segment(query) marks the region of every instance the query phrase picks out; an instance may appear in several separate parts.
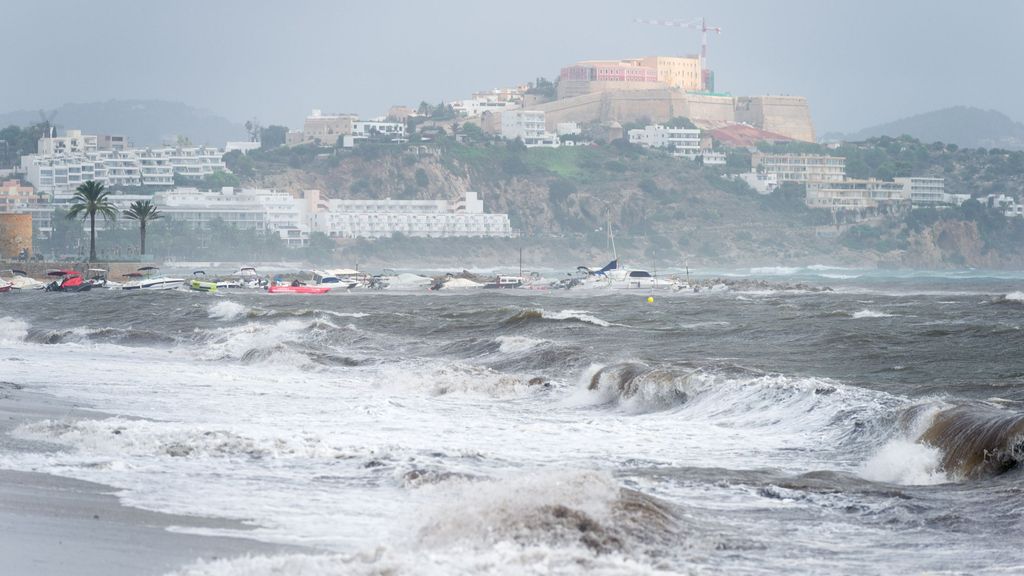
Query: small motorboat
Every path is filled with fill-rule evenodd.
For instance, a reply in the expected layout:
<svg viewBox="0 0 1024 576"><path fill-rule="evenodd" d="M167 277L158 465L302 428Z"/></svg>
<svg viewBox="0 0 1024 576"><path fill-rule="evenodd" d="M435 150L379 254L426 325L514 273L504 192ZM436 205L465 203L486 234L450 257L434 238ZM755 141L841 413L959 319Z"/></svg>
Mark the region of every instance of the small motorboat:
<svg viewBox="0 0 1024 576"><path fill-rule="evenodd" d="M101 288L116 289L121 287L120 283L112 281L108 279L108 271L104 269L94 268L90 268L88 271L90 277L88 281L95 288Z"/></svg>
<svg viewBox="0 0 1024 576"><path fill-rule="evenodd" d="M45 290L52 292L85 292L93 289L93 284L85 281L81 273L73 270L52 270L46 273L49 276L58 278L46 286Z"/></svg>
<svg viewBox="0 0 1024 576"><path fill-rule="evenodd" d="M154 273L159 270L157 267L149 266L139 268L137 272L125 274L124 276L133 280L122 285L122 290L165 290L178 289L183 287L185 283L184 279L176 278L172 278L165 276L155 276Z"/></svg>
<svg viewBox="0 0 1024 576"><path fill-rule="evenodd" d="M216 292L218 287L218 281L206 279L205 272L198 270L193 272L193 277L189 284L189 288L194 291L209 292Z"/></svg>
<svg viewBox="0 0 1024 576"><path fill-rule="evenodd" d="M315 294L323 294L328 292L332 289L327 286L319 286L293 285L272 285L268 286L267 291L272 294L277 293Z"/></svg>
<svg viewBox="0 0 1024 576"><path fill-rule="evenodd" d="M13 288L13 284L2 280L0 280L0 293L10 292Z"/></svg>

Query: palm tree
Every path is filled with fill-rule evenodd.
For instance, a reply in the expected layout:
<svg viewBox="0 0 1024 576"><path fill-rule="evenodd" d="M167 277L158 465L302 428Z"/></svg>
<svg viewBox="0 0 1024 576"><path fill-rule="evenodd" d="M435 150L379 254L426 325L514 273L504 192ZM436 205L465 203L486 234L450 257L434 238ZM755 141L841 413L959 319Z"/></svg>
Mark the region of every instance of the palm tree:
<svg viewBox="0 0 1024 576"><path fill-rule="evenodd" d="M81 215L84 220L87 216L90 221L90 262L96 261L95 238L95 218L97 213L101 214L105 220L114 220L117 216L117 209L108 198L109 194L105 189L104 185L98 182L90 180L78 186L72 200L72 205L67 214L67 219L73 219Z"/></svg>
<svg viewBox="0 0 1024 576"><path fill-rule="evenodd" d="M141 255L145 255L146 229L147 223L153 220L160 219L162 215L151 201L147 200L139 200L133 202L128 210L123 211L124 216L128 218L139 222L141 243Z"/></svg>

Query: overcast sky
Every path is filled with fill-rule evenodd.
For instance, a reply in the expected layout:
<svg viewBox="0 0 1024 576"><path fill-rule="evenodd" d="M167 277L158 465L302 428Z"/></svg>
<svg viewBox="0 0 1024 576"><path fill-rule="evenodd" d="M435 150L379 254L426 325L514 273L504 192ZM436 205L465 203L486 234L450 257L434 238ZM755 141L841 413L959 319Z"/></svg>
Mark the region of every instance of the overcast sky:
<svg viewBox="0 0 1024 576"><path fill-rule="evenodd" d="M560 67L582 59L697 53L701 39L697 31L633 24L636 17L688 19L703 16L724 31L710 39L709 61L717 76L717 88L738 95L791 94L808 96L817 132L851 131L914 114L959 104L998 110L1024 121L1024 1L1001 1L785 0L660 1L456 0L443 2L371 0L4 0L2 5L5 82L0 94L0 110L54 108L64 103L136 98L173 100L208 109L239 122L255 116L264 124L283 123L296 129L311 108L373 116L385 114L390 105L464 98L474 91L557 76Z"/></svg>

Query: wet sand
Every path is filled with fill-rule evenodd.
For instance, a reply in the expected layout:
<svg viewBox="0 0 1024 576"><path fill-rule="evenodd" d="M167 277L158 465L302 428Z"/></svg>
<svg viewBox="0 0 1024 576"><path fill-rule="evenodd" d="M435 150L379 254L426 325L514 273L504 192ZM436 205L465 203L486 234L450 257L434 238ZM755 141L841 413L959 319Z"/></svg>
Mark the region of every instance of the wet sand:
<svg viewBox="0 0 1024 576"><path fill-rule="evenodd" d="M168 527L246 529L237 521L155 513L121 505L111 487L41 473L0 470L0 555L3 575L138 575L163 574L202 559L206 560L301 550L240 538L195 535L168 531ZM81 409L53 397L24 390L10 383L0 381L0 452L55 450L59 447L13 439L7 433L22 423L36 419L102 417L102 413Z"/></svg>

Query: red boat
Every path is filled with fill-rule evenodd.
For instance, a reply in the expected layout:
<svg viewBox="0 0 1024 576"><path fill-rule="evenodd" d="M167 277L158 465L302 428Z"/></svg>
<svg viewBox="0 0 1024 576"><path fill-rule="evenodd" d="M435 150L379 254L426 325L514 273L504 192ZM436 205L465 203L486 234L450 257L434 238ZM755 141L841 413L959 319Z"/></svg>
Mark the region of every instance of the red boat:
<svg viewBox="0 0 1024 576"><path fill-rule="evenodd" d="M329 291L331 287L309 286L302 285L296 286L291 285L281 286L276 286L272 285L268 287L268 293L287 293L310 294L323 294Z"/></svg>

